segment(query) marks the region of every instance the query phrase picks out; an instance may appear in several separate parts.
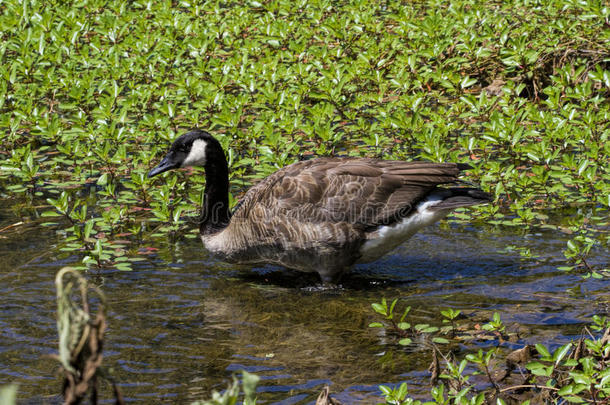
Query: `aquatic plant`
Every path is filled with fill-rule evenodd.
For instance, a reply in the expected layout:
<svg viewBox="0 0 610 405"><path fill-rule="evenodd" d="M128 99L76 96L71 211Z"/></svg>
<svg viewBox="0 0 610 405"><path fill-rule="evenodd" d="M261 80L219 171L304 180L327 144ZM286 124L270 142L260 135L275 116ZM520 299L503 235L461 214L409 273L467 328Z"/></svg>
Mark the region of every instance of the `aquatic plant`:
<svg viewBox="0 0 610 405"><path fill-rule="evenodd" d="M455 323L460 312L443 310L442 313L446 320L451 320L453 335L439 339L433 336L447 333L440 328L427 326L411 328L409 323L404 323L404 318L410 311L410 307L406 308L398 323L394 321L396 299L389 304L383 298L381 303L372 303L373 310L384 318L385 323L371 323L370 327L383 328L385 336L396 336L398 345L412 344L431 348L432 362L429 369L431 385L430 396L434 401L424 402L408 397L408 388L405 382L392 387L385 384L379 387L387 404L495 404L518 403L522 404L537 403L607 403L610 397L610 319L595 314L579 340L565 344L552 351L543 344L527 345L511 352L507 348L515 345L517 334L509 332L502 322L498 313L494 313L491 321L477 328L457 327ZM458 353L464 349L456 345L474 345L461 361L457 359ZM494 343L493 348L475 350L476 345ZM417 342L403 336L417 336ZM439 348L438 343L448 344L445 348Z"/></svg>
<svg viewBox="0 0 610 405"><path fill-rule="evenodd" d="M140 258L140 246L152 237L170 234L170 238L195 237L187 219L201 205L202 180L187 185L181 173L166 174L161 187L152 187L145 174L167 143L182 130L197 126L220 134L229 157L237 197L243 186L305 156L339 154L439 161L469 161L474 167L469 176L496 194L497 201L488 207L452 217L458 221L472 215L491 224L529 229L540 225L575 235L567 246L565 270L583 270L586 277L607 275L606 265L586 259L591 247L607 248L607 215L610 202L609 173L610 72L607 65L608 9L600 2L558 1L543 5L524 0L511 5L467 0L453 4L356 1L340 3L278 1L235 3L219 12L219 4L190 5L184 2L92 2L51 6L42 1L5 1L1 7L0 88L0 179L5 196L30 201L28 207L66 238L61 248L81 258L83 267L112 267L127 270ZM552 213L563 212L565 221Z"/></svg>
<svg viewBox="0 0 610 405"><path fill-rule="evenodd" d="M168 143L187 128L200 127L218 135L229 157L233 205L246 186L289 163L312 156L344 155L465 162L473 166L467 177L495 195L495 203L470 212L457 212L449 221L478 221L478 225L519 230L526 234L549 228L566 238L565 259L558 268L592 278L608 277L610 186L610 74L608 54L610 9L603 1L487 1L477 0L404 2L351 0L341 2L280 0L197 4L190 2L113 1L59 2L6 0L0 6L0 196L57 234L57 249L79 269L104 268L127 270L161 244L198 236L192 222L202 203L203 176L192 176L189 184L180 170L150 181L145 175L163 153ZM446 310L443 325L421 325L407 315L388 319L391 304L380 304L382 328L394 330L402 343L412 348L414 338L429 337L444 348L461 335L458 309ZM534 256L525 242L513 248L526 260ZM492 318L487 334L504 333ZM407 390L398 388L397 398Z"/></svg>
<svg viewBox="0 0 610 405"><path fill-rule="evenodd" d="M212 394L212 399L193 402L191 405L233 405L237 403L240 398L241 391L243 390L243 405L256 405L256 387L260 378L255 375L243 370L241 384L239 380L236 376L233 376L233 380L225 391L221 393L214 391Z"/></svg>

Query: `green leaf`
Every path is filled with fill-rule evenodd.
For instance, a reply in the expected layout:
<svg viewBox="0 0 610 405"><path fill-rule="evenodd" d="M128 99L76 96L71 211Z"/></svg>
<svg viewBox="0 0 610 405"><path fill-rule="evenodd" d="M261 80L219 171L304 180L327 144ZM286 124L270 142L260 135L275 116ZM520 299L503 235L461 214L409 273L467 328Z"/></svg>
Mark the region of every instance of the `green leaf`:
<svg viewBox="0 0 610 405"><path fill-rule="evenodd" d="M256 387L261 378L242 369L242 382L245 398L244 405L254 405L256 401Z"/></svg>
<svg viewBox="0 0 610 405"><path fill-rule="evenodd" d="M103 186L107 185L108 181L108 175L109 174L105 173L98 178L97 183L98 185Z"/></svg>
<svg viewBox="0 0 610 405"><path fill-rule="evenodd" d="M483 393L479 393L476 397L472 398L470 402L471 402L472 405L481 405L484 403L485 399L485 394ZM520 405L524 405L523 403Z"/></svg>
<svg viewBox="0 0 610 405"><path fill-rule="evenodd" d="M121 262L119 263L115 263L115 267L119 270L124 271L131 271L132 269L130 263L126 262Z"/></svg>
<svg viewBox="0 0 610 405"><path fill-rule="evenodd" d="M573 396L564 396L563 398L567 400L568 402L573 403L583 403L587 402L582 398Z"/></svg>
<svg viewBox="0 0 610 405"><path fill-rule="evenodd" d="M551 359L551 355L547 348L544 345L540 344L535 344L535 347L538 353L544 358L546 358Z"/></svg>
<svg viewBox="0 0 610 405"><path fill-rule="evenodd" d="M18 388L17 384L10 384L6 385L0 386L0 404L5 405L13 405L17 403L17 388Z"/></svg>
<svg viewBox="0 0 610 405"><path fill-rule="evenodd" d="M576 244L571 240L570 239L567 243L567 246L569 250L574 252L578 252L579 250Z"/></svg>
<svg viewBox="0 0 610 405"><path fill-rule="evenodd" d="M399 400L404 400L408 393L408 388L406 383L404 381L399 387L396 395Z"/></svg>
<svg viewBox="0 0 610 405"><path fill-rule="evenodd" d="M390 306L389 313L392 314L393 314L394 308L396 304L398 301L398 299L394 299L391 304Z"/></svg>
<svg viewBox="0 0 610 405"><path fill-rule="evenodd" d="M405 319L407 315L410 311L411 307L409 306L407 306L404 311L400 319L401 322Z"/></svg>
<svg viewBox="0 0 610 405"><path fill-rule="evenodd" d="M103 250L102 246L101 241L102 240L98 239L96 241L94 250L92 252L94 255L101 259L101 258L103 254Z"/></svg>
<svg viewBox="0 0 610 405"><path fill-rule="evenodd" d="M565 355L569 353L570 349L571 349L573 344L569 343L565 345L564 345L554 351L553 355L553 359L555 362L555 366L559 365L559 364L565 356Z"/></svg>
<svg viewBox="0 0 610 405"><path fill-rule="evenodd" d="M530 370L534 370L546 367L545 365L539 362L531 362L526 365L526 368Z"/></svg>
<svg viewBox="0 0 610 405"><path fill-rule="evenodd" d="M94 224L93 220L90 220L86 222L84 228L84 235L83 235L85 240L89 239Z"/></svg>
<svg viewBox="0 0 610 405"><path fill-rule="evenodd" d="M460 86L463 89L465 89L477 83L477 80L473 78L467 76L461 81Z"/></svg>
<svg viewBox="0 0 610 405"><path fill-rule="evenodd" d="M378 303L374 303L373 302L372 307L374 310L376 312L380 314L385 316L387 315L386 308L386 307Z"/></svg>

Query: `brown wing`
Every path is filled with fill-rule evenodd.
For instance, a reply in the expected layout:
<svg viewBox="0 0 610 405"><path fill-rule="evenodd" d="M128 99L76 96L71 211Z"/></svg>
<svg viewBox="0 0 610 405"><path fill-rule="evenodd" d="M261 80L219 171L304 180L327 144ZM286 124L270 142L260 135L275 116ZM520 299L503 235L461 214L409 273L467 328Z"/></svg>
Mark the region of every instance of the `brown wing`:
<svg viewBox="0 0 610 405"><path fill-rule="evenodd" d="M245 220L253 214L258 220L275 222L276 217L290 218L291 222L311 223L346 224L363 230L373 228L383 224L390 224L409 214L415 205L439 184L454 182L463 166L451 163L413 162L391 161L368 159L344 159L321 158L299 162L286 167L271 175L248 191L234 215L233 220Z"/></svg>

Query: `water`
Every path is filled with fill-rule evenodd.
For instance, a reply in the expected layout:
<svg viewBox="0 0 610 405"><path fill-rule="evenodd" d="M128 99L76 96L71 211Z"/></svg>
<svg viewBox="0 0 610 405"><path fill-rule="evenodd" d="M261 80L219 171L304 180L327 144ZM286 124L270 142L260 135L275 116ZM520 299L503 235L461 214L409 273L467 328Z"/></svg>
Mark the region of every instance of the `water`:
<svg viewBox="0 0 610 405"><path fill-rule="evenodd" d="M382 298L401 298L401 304L412 306L413 321L441 325L440 309L450 307L462 309L473 323L487 321L496 310L508 326L519 329L521 338L514 347L533 342L557 345L575 338L591 315L608 313L609 281L588 280L556 270L562 263L565 236L554 231L525 235L506 229L460 226L443 224L426 229L392 254L374 263L357 267L345 281L342 289L322 291L310 287L317 282L315 277L268 268L250 270L208 260L197 238L179 242L149 241L146 245L160 248L128 272L109 270L87 272L88 278L104 289L110 306L103 364L111 369L128 403L185 403L210 397L211 391L224 389L232 374L244 369L262 377L258 390L259 403L286 404L313 403L325 384L330 384L333 396L345 403L374 403L381 399L377 385L407 382L412 393L424 393L428 388L430 353L422 344L403 348L379 329L368 328L368 323L378 320L369 306ZM61 380L57 362L46 356L57 352L54 277L58 269L78 259L56 250L62 236L25 218L24 224L0 232L0 305L0 384L18 382L20 399L23 404L60 403ZM21 220L12 211L0 209L0 229ZM517 251L505 251L509 245L529 248L536 258L522 258ZM594 260L608 263L607 253L599 252ZM580 282L582 293L576 294L566 291ZM103 385L102 398L110 398L109 388Z"/></svg>

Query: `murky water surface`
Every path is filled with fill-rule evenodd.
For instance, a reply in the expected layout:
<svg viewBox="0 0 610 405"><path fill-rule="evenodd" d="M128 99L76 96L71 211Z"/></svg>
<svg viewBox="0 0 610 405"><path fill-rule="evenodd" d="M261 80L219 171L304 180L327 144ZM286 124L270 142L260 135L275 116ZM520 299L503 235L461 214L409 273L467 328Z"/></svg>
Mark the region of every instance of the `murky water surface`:
<svg viewBox="0 0 610 405"><path fill-rule="evenodd" d="M517 323L526 331L517 345L538 340L554 346L575 337L588 317L608 312L608 281L580 281L580 277L555 270L562 262L565 237L555 231L524 235L507 229L456 226L445 223L428 228L389 256L373 264L357 267L339 290L320 291L310 288L317 278L265 268L238 268L208 260L197 238L181 242L149 241L160 249L129 272L109 270L87 273L89 279L100 285L110 302L109 327L106 336L104 365L112 369L127 401L137 403L185 403L209 397L212 390L222 390L235 372L244 369L260 376L259 403L289 404L312 403L325 384L330 384L333 395L344 403L373 403L380 399L378 385L407 381L412 393L428 389L430 352L416 344L405 350L368 324L376 319L369 305L382 297L402 299L418 322L441 325L440 309L453 306L479 319L489 319L492 311L499 311L505 324ZM61 236L28 220L0 234L0 383L18 382L21 404L59 403L61 382L56 362L45 356L57 352L54 277L59 268L78 260L57 251ZM0 201L0 229L20 221L7 202ZM505 249L511 245L529 248L536 257L523 259L518 252ZM579 283L583 292L577 295L566 290ZM607 252L598 253L596 260L608 262ZM110 398L108 388L103 388L103 398Z"/></svg>

